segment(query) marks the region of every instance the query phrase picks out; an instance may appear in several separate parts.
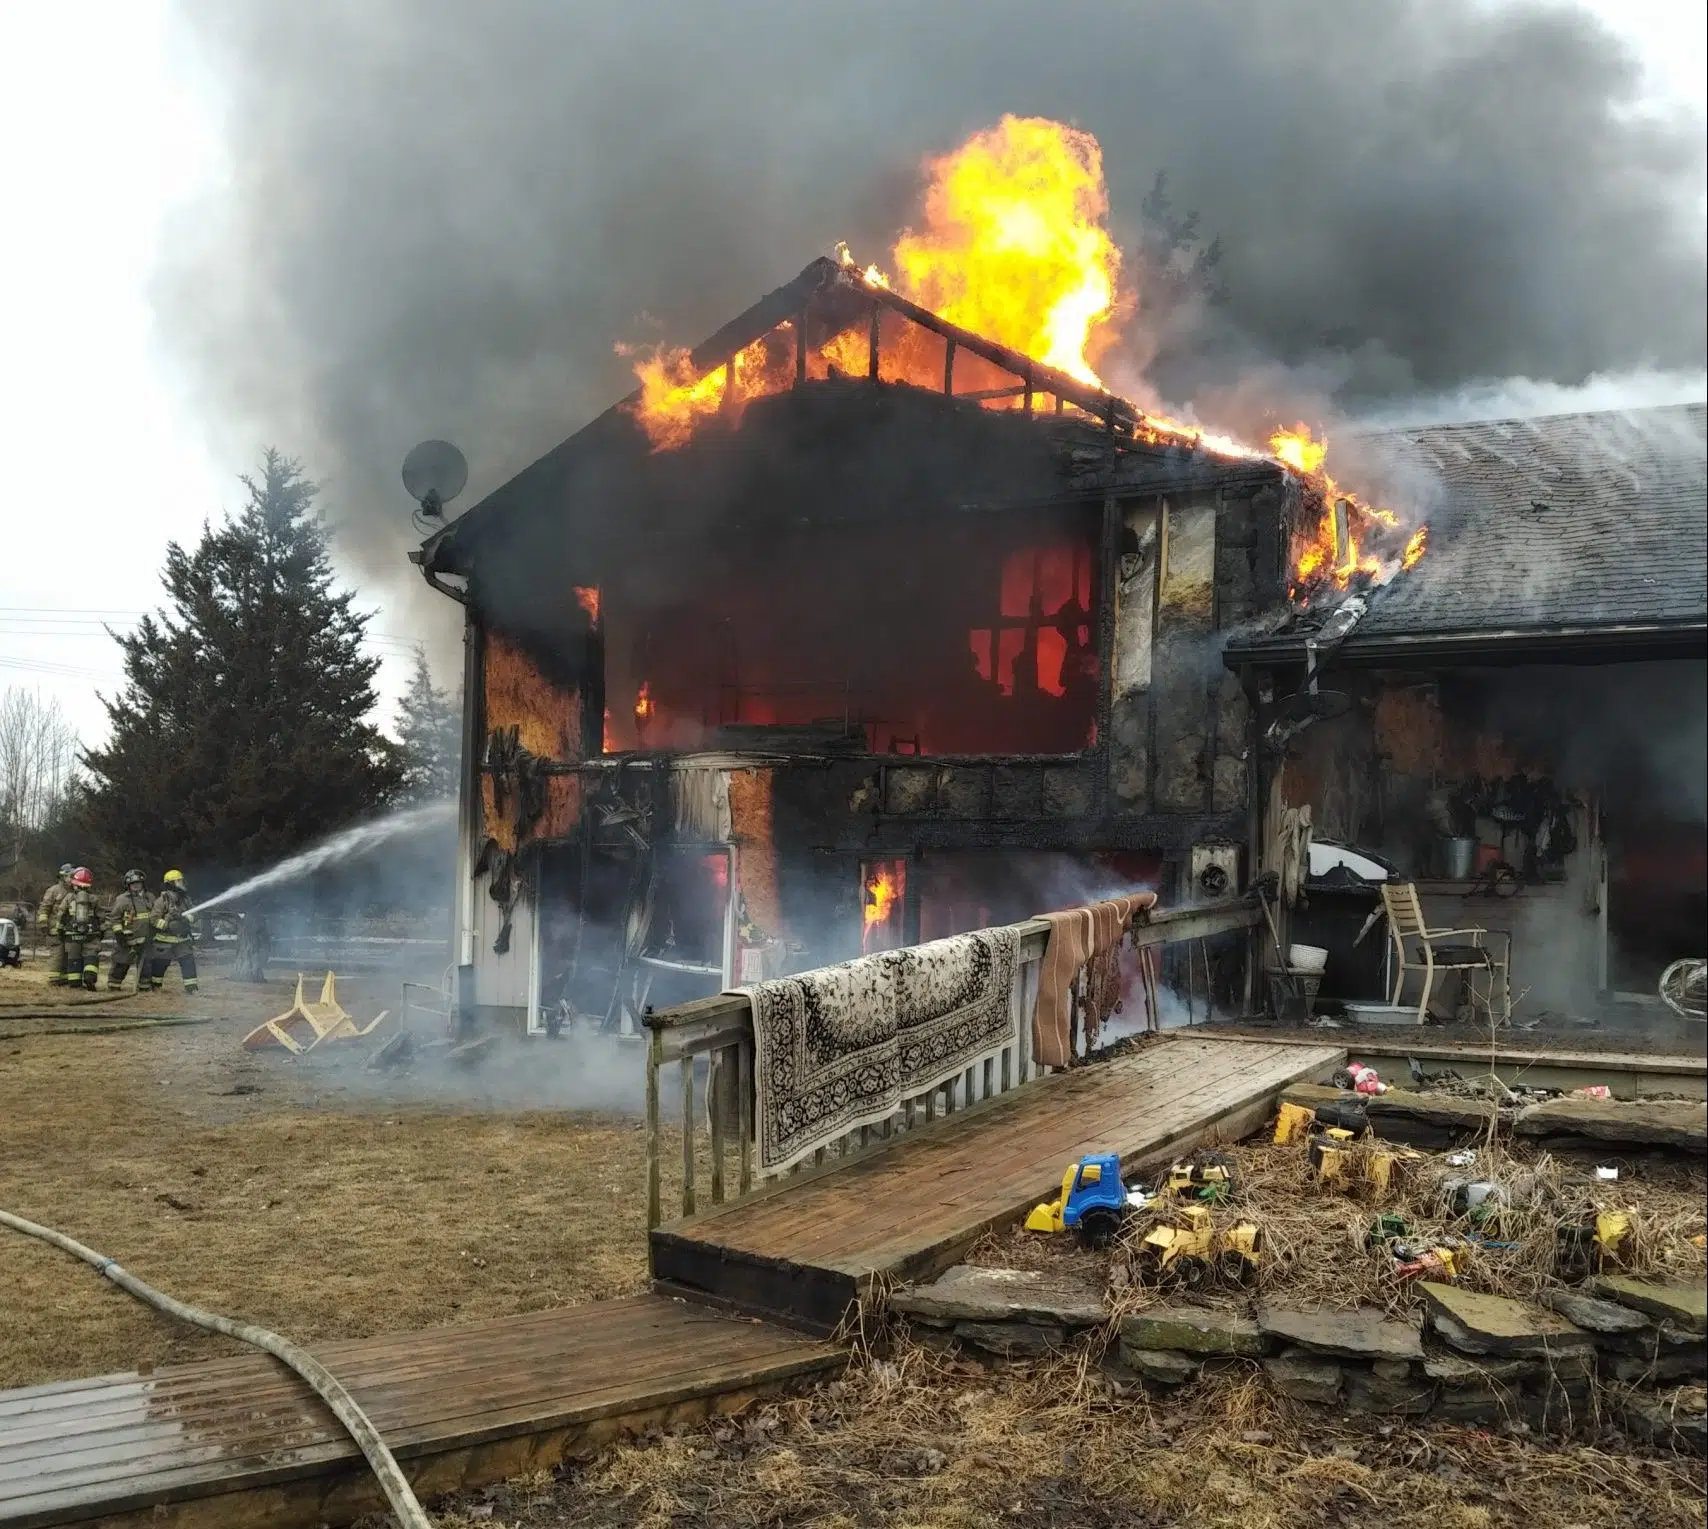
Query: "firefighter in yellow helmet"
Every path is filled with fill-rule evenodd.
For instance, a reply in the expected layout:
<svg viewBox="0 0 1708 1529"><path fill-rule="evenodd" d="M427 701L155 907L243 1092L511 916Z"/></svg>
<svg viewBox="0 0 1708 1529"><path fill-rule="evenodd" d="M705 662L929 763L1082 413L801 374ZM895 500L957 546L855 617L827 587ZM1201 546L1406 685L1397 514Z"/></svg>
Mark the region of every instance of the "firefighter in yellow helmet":
<svg viewBox="0 0 1708 1529"><path fill-rule="evenodd" d="M69 895L59 903L55 918L54 933L60 944L62 966L68 983L92 990L97 986L99 957L103 923L100 907L94 893L92 873L85 867L78 867L72 872Z"/></svg>
<svg viewBox="0 0 1708 1529"><path fill-rule="evenodd" d="M153 930L148 977L150 987L156 990L162 989L167 970L175 959L178 964L186 992L196 992L199 985L194 951L195 923L190 900L181 871L174 869L165 872L162 890L153 904Z"/></svg>
<svg viewBox="0 0 1708 1529"><path fill-rule="evenodd" d="M49 974L48 981L50 986L65 986L70 979L64 964L64 951L56 932L59 909L71 894L71 879L76 868L70 863L60 865L56 882L48 888L41 900L37 916L37 930L53 945L55 965Z"/></svg>
<svg viewBox="0 0 1708 1529"><path fill-rule="evenodd" d="M124 889L114 901L109 911L108 920L114 939L114 949L107 982L108 990L121 989L132 965L137 967L138 992L150 987L150 950L154 923L153 900L146 891L143 873L133 868L124 874Z"/></svg>

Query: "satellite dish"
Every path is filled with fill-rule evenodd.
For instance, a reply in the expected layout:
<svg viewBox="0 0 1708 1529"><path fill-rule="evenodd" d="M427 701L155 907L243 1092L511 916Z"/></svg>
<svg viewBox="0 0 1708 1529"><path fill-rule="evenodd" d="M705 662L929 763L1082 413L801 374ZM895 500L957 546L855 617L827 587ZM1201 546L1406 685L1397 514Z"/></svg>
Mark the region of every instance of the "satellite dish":
<svg viewBox="0 0 1708 1529"><path fill-rule="evenodd" d="M402 465L402 480L407 491L420 505L424 515L435 517L442 515L443 506L456 498L466 485L468 473L467 462L460 450L449 442L435 439L422 442L409 451Z"/></svg>

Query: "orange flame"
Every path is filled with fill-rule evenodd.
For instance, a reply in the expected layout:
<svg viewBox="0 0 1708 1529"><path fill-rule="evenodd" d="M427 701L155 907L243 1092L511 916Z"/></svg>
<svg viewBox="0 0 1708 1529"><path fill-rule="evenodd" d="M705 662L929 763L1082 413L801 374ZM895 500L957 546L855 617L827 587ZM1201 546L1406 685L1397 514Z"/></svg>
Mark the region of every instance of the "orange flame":
<svg viewBox="0 0 1708 1529"><path fill-rule="evenodd" d="M702 374L695 371L687 348L658 347L637 360L633 369L641 385L641 396L634 411L656 451L676 449L686 444L700 425L725 413L738 417L743 400L781 390L794 375L783 362L784 347L774 337L789 332L787 323L738 352L730 361ZM727 396L733 378L734 395Z"/></svg>
<svg viewBox="0 0 1708 1529"><path fill-rule="evenodd" d="M573 592L576 600L588 617L590 623L595 625L599 622L601 610L601 592L598 587L576 586Z"/></svg>
<svg viewBox="0 0 1708 1529"><path fill-rule="evenodd" d="M650 720L654 712L654 704L651 698L649 682L642 680L636 695L633 711L635 721L638 728Z"/></svg>
<svg viewBox="0 0 1708 1529"><path fill-rule="evenodd" d="M1269 443L1273 456L1300 475L1322 505L1311 533L1297 539L1294 554L1295 595L1328 582L1344 590L1361 574L1379 583L1396 571L1410 570L1424 554L1427 544L1427 528L1416 529L1396 555L1392 533L1401 529L1400 517L1389 509L1368 505L1354 495L1340 490L1326 470L1327 440L1315 438L1304 423L1274 432Z"/></svg>
<svg viewBox="0 0 1708 1529"><path fill-rule="evenodd" d="M923 228L905 230L893 250L899 292L952 323L1010 347L1090 385L1103 386L1087 355L1114 313L1120 254L1104 225L1109 207L1100 146L1092 135L1049 119L1007 116L954 151L928 163L931 182L925 196Z"/></svg>
<svg viewBox="0 0 1708 1529"><path fill-rule="evenodd" d="M894 915L899 897L903 871L893 863L883 863L870 868L864 884L864 895L862 949L868 949L875 935L880 935L886 930Z"/></svg>

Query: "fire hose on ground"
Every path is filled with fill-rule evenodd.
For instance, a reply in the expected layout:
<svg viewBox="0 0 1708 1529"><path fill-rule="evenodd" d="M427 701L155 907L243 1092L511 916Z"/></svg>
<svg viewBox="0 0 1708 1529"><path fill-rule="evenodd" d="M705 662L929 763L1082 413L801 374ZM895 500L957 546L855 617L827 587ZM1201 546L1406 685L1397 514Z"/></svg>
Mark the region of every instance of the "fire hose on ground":
<svg viewBox="0 0 1708 1529"><path fill-rule="evenodd" d="M0 1210L0 1224L44 1241L85 1262L137 1299L185 1322L208 1331L228 1336L267 1352L288 1366L321 1397L361 1450L403 1529L434 1529L390 1451L364 1413L336 1377L306 1351L274 1332L181 1303L136 1278L113 1260L52 1229Z"/></svg>

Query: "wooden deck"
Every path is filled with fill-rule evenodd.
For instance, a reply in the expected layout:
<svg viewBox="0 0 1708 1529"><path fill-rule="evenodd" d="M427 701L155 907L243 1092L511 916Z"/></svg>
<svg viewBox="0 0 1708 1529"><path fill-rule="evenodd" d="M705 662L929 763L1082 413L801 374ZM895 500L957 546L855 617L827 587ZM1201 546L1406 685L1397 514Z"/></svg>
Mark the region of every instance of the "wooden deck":
<svg viewBox="0 0 1708 1529"><path fill-rule="evenodd" d="M315 1351L362 1404L423 1496L515 1476L596 1447L621 1432L733 1410L755 1397L840 1367L845 1352L768 1324L727 1319L701 1306L649 1295L429 1331L315 1345ZM254 1354L0 1393L0 1524L10 1529L98 1522L109 1529L231 1529L344 1523L384 1505L356 1448L311 1390L265 1355Z"/></svg>
<svg viewBox="0 0 1708 1529"><path fill-rule="evenodd" d="M719 1302L824 1334L835 1329L855 1298L876 1281L919 1279L946 1269L986 1231L1015 1224L1039 1200L1057 1193L1065 1164L1088 1151L1118 1151L1127 1167L1147 1167L1209 1139L1235 1140L1262 1125L1288 1084L1325 1078L1346 1059L1344 1049L1312 1042L1217 1038L1175 1033L1114 1062L1058 1074L917 1128L892 1144L784 1180L743 1199L658 1228L652 1234L652 1271L659 1288Z"/></svg>

